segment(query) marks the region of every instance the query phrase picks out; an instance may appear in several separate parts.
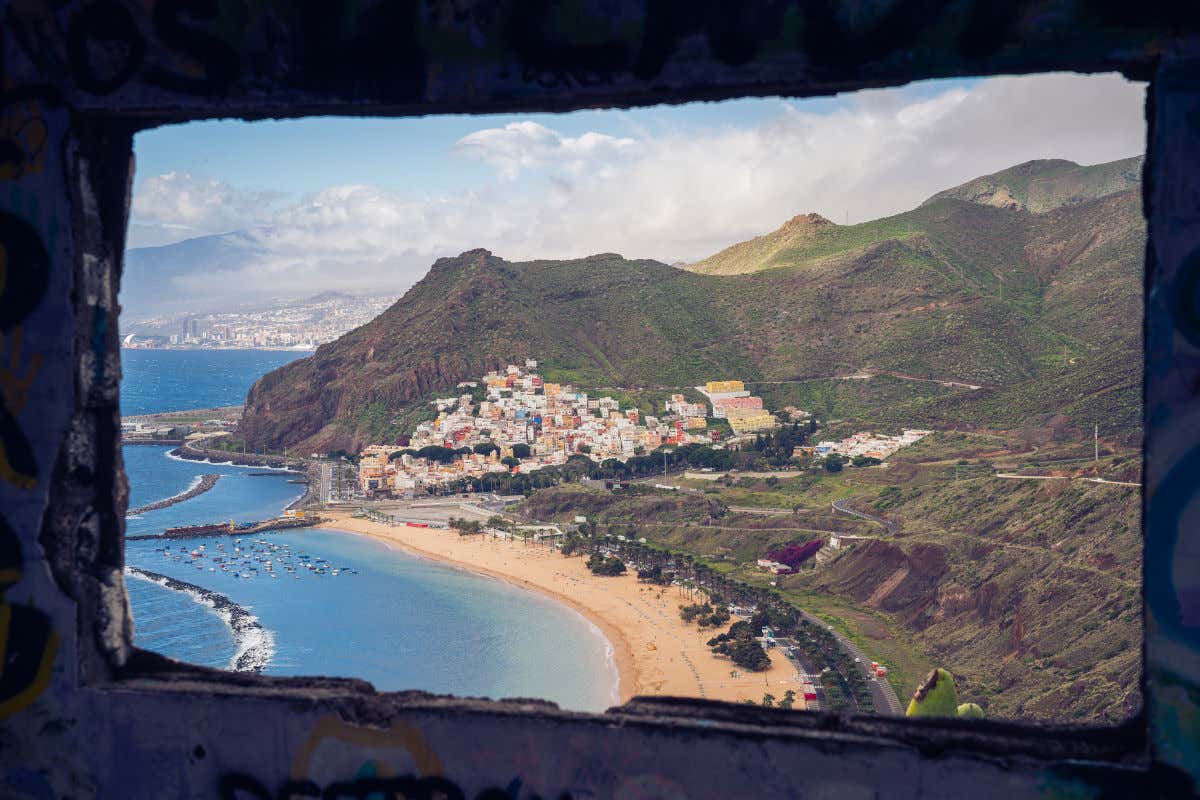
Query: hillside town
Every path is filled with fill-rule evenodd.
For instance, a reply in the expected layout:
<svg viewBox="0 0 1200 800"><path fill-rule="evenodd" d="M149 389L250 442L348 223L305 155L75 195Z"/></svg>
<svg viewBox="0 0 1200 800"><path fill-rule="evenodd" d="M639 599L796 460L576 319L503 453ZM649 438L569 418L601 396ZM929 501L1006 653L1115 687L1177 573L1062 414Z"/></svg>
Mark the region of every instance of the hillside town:
<svg viewBox="0 0 1200 800"><path fill-rule="evenodd" d="M418 424L405 444L378 444L365 447L359 455L358 486L361 495L412 498L416 493L467 479L480 479L490 474L529 473L563 464L578 455L597 463L646 455L660 448L702 444L720 448L778 428L778 418L738 380L714 380L693 388L709 402L692 402L682 394L671 394L662 416L647 415L609 395L593 395L569 384L546 381L537 373L538 361L528 358L523 366L513 365L458 384L459 395L431 400L437 417ZM906 429L897 437L861 431L839 441L825 441L795 448L792 455L795 460L833 455L878 461L932 433L926 430ZM790 406L781 415L794 422L812 415Z"/></svg>
<svg viewBox="0 0 1200 800"><path fill-rule="evenodd" d="M719 443L723 429L709 430L709 418L727 420L735 435L773 429L778 424L774 415L763 408L761 398L751 396L741 381L712 381L696 389L710 399L711 405L690 402L681 394L672 395L662 416L647 415L632 407L623 409L619 400L607 395L594 396L571 385L545 381L537 372L537 360L529 359L523 366L513 365L458 385L459 396L435 400L436 419L418 424L406 447L373 444L360 453L359 472L360 491L367 496L383 493L409 497L419 489L494 473L527 472L564 464L571 456L584 456L598 463L611 459L625 460L667 446Z"/></svg>

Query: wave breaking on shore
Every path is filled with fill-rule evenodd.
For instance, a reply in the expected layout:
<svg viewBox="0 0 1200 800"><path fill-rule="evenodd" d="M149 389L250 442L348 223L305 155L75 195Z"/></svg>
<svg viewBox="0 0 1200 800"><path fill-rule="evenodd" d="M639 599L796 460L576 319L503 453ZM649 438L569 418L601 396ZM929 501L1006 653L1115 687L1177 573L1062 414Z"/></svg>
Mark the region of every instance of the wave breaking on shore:
<svg viewBox="0 0 1200 800"><path fill-rule="evenodd" d="M173 448L165 453L166 457L176 461L198 464L208 464L214 466L223 466L247 469L258 469L284 473L304 474L290 466L275 466L267 464L239 462L237 454L233 454L226 460L216 461L211 455L189 454L183 452L183 446Z"/></svg>
<svg viewBox="0 0 1200 800"><path fill-rule="evenodd" d="M259 673L270 663L275 651L274 634L263 626L258 619L245 608L221 594L187 582L137 567L125 566L125 573L187 595L200 604L210 608L223 619L232 632L237 649L228 666L228 670Z"/></svg>

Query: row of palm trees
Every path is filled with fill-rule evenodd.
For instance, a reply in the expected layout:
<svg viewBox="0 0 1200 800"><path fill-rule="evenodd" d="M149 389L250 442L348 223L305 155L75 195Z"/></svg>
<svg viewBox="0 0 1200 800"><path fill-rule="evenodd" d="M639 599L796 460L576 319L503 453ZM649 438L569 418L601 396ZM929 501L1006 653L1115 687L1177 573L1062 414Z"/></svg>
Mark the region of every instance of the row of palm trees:
<svg viewBox="0 0 1200 800"><path fill-rule="evenodd" d="M690 554L672 552L639 538L600 532L593 522L581 527L582 545L577 551L580 555L603 553L615 555L639 571L652 571L656 567L665 575L673 575L680 592L692 602L702 596L721 606L734 606L752 612L759 612L777 634L791 638L806 657L807 662L816 666L827 666L832 670L831 681L841 688L847 704L860 711L873 711L874 705L868 680L851 654L846 651L833 633L823 627L809 623L799 614L798 609L774 588L749 584L725 573Z"/></svg>

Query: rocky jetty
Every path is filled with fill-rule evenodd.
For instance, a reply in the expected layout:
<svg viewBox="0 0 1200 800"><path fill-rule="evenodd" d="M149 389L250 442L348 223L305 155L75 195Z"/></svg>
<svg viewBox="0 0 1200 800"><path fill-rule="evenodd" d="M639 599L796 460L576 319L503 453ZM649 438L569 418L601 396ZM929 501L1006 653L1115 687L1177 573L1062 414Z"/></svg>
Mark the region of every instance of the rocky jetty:
<svg viewBox="0 0 1200 800"><path fill-rule="evenodd" d="M220 474L203 474L186 491L168 498L143 506L128 510L127 515L136 515L168 507L186 501L212 489L220 478Z"/></svg>

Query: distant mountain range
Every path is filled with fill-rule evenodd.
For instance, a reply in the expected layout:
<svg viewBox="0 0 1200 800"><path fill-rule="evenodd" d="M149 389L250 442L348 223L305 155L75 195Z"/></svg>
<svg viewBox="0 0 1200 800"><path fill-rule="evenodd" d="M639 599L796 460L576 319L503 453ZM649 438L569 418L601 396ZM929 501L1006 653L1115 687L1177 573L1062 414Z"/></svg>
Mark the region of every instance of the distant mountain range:
<svg viewBox="0 0 1200 800"><path fill-rule="evenodd" d="M1140 158L1087 167L1060 160L1032 161L938 193L911 211L858 225L837 225L815 214L798 215L773 232L735 245L699 262L679 267L607 253L576 260L511 263L480 249L439 261L403 298L373 321L258 381L247 398L243 430L253 445L317 450L352 447L397 433L391 421L431 395L507 362L537 357L546 375L588 386L684 387L717 377L814 382L863 370L916 379L956 381L985 387L977 391L951 391L913 381L912 389L834 412L876 421L964 427L1019 427L1044 423L1051 417L1133 431L1140 425L1142 267L1145 231L1140 205ZM806 384L766 386L769 402L813 400Z"/></svg>
<svg viewBox="0 0 1200 800"><path fill-rule="evenodd" d="M258 233L247 230L187 239L170 245L129 249L125 253L121 292L123 332L138 332L140 324L153 318L237 311L244 312L319 301L322 286L334 281L339 289L324 289L324 293L334 295L398 295L411 283L404 265L397 263L394 270L350 260L337 264L323 264L317 275L325 280L314 280L312 275L281 274L278 279L251 286L237 277L272 259L272 254L263 245Z"/></svg>
<svg viewBox="0 0 1200 800"><path fill-rule="evenodd" d="M151 317L214 310L225 304L245 302L247 298L233 294L236 288L217 283L195 286L195 276L203 276L225 271L235 271L252 262L262 252L253 238L242 231L189 239L165 246L128 249L125 254L120 298L124 315L132 324ZM193 278L188 284L181 283L183 278Z"/></svg>

